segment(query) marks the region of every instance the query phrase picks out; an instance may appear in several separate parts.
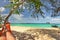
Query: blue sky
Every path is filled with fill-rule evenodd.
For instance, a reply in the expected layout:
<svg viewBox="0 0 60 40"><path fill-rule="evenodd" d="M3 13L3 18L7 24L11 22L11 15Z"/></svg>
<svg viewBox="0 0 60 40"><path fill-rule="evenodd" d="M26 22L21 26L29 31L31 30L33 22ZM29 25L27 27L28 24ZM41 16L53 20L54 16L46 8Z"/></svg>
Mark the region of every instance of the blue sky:
<svg viewBox="0 0 60 40"><path fill-rule="evenodd" d="M20 15L13 14L9 19L10 22L13 23L44 23L48 22L53 23L60 23L60 16L54 17L50 17L50 16L52 12L52 10L45 11L48 10L44 7L41 7L41 9L45 14L46 12L45 17L46 18L42 18L40 15L39 19L33 18L30 16L32 12L30 11L29 13L27 9L24 9L24 13L23 11ZM0 0L0 10L2 6L3 7L5 5L9 4L9 2L7 2L8 0L6 2L2 0ZM42 0L43 3L48 7L49 7L49 9L53 8L50 3L45 0ZM10 11L9 9L4 9L4 11L2 12L0 12L3 16L8 14Z"/></svg>

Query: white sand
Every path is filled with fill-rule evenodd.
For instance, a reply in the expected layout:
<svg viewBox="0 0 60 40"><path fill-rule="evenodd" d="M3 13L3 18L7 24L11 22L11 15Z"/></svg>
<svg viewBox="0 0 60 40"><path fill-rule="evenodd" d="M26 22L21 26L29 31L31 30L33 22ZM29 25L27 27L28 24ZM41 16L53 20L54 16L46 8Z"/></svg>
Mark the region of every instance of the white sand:
<svg viewBox="0 0 60 40"><path fill-rule="evenodd" d="M23 32L30 29L43 29L41 28L36 28L28 27L16 26L11 26L11 30L18 31L19 32ZM55 30L60 30L57 28L46 28L44 29Z"/></svg>
<svg viewBox="0 0 60 40"><path fill-rule="evenodd" d="M28 27L24 27L18 26L20 27L16 26L11 26L11 30L17 31L20 32L24 32L24 31L29 29L33 29L34 28Z"/></svg>

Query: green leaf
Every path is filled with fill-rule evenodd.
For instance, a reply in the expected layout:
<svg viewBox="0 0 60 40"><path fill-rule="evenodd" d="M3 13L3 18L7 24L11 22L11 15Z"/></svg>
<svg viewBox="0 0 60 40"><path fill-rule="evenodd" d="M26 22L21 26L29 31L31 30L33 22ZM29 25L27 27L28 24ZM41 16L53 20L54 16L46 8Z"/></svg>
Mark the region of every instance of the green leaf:
<svg viewBox="0 0 60 40"><path fill-rule="evenodd" d="M3 6L6 8L12 8L14 6L12 4L8 4L8 5Z"/></svg>
<svg viewBox="0 0 60 40"><path fill-rule="evenodd" d="M12 3L20 2L19 1L19 0L8 0Z"/></svg>
<svg viewBox="0 0 60 40"><path fill-rule="evenodd" d="M32 5L33 4L34 4L35 12L39 13L38 12L40 11L40 7L43 6L44 6L41 2L40 0L28 0L26 1Z"/></svg>
<svg viewBox="0 0 60 40"><path fill-rule="evenodd" d="M12 13L17 14L19 14L19 12L20 11L16 10Z"/></svg>

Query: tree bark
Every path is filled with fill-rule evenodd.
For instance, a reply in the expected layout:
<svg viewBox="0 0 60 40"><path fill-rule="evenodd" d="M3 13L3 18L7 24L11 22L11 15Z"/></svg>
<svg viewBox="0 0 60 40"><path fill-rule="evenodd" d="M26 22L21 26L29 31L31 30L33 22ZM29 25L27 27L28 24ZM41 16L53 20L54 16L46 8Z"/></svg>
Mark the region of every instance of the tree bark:
<svg viewBox="0 0 60 40"><path fill-rule="evenodd" d="M13 14L14 10L17 10L15 9L19 8L20 5L24 3L22 1L21 3L17 3L11 10L7 17L5 18L4 23L4 28L6 28L5 25L11 15Z"/></svg>

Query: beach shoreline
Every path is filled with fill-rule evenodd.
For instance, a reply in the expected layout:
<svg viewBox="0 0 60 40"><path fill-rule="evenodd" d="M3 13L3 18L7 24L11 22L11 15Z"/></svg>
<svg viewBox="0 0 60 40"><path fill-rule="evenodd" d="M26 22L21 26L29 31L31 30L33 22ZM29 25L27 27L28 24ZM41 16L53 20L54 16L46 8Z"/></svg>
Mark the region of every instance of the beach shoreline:
<svg viewBox="0 0 60 40"><path fill-rule="evenodd" d="M11 26L11 30L18 31L19 32L23 32L27 30L34 29L43 29L54 30L59 30L59 28L38 28L28 27L16 26Z"/></svg>

